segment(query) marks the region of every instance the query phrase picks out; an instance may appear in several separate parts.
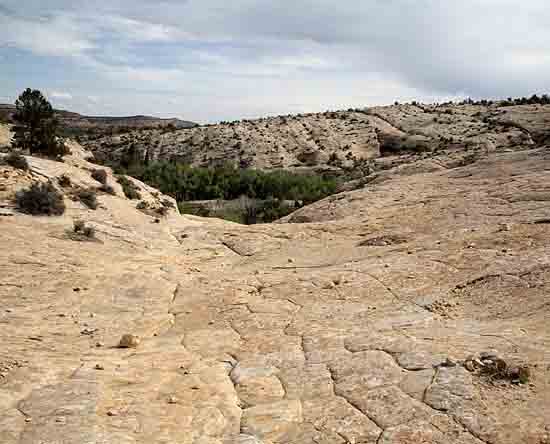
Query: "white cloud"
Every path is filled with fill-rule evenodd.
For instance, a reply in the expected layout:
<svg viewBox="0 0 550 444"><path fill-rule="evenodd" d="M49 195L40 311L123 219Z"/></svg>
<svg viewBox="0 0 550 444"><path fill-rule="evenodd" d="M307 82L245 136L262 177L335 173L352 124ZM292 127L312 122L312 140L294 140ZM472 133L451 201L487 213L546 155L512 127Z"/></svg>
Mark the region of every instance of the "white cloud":
<svg viewBox="0 0 550 444"><path fill-rule="evenodd" d="M69 56L80 55L96 46L89 40L88 40L75 23L70 20L66 17L58 16L51 19L44 18L32 19L21 18L4 14L0 12L0 40L4 42L6 46L13 46L22 49L26 49L38 55L49 56Z"/></svg>
<svg viewBox="0 0 550 444"><path fill-rule="evenodd" d="M52 91L47 95L52 99L64 101L69 101L73 99L73 97L70 93L61 91Z"/></svg>

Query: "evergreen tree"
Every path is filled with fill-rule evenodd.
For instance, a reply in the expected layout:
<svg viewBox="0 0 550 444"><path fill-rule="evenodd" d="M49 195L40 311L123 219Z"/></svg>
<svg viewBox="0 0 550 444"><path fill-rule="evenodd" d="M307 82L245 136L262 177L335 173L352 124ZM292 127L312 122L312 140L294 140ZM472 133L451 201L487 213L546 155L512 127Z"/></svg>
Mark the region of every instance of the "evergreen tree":
<svg viewBox="0 0 550 444"><path fill-rule="evenodd" d="M58 127L58 123L54 116L54 112L51 105L39 90L32 90L28 87L19 97L16 102L16 111L13 117L17 124L14 129L13 147L17 148L21 148L29 151L31 155L36 153L40 154L44 154L51 157L58 157L68 152L62 140L57 137Z"/></svg>

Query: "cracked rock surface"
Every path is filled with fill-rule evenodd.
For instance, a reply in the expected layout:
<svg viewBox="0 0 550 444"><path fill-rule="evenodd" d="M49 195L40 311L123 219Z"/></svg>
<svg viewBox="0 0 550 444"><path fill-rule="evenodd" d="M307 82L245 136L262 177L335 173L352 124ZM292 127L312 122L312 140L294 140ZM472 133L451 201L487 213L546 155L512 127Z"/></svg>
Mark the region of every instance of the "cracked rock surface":
<svg viewBox="0 0 550 444"><path fill-rule="evenodd" d="M419 443L460 444L542 444L550 442L550 226L550 165L550 153L546 148L494 154L468 166L403 176L319 202L303 209L314 223L242 226L224 221L179 215L174 210L158 224L120 194L99 196L100 208L93 212L67 199L67 213L61 217L32 217L15 211L0 220L0 440L1 444L151 444L303 444L406 444ZM530 365L529 383L518 385L468 372L460 362L488 351L511 363ZM77 182L90 176L85 164L31 159L31 173L21 173L2 166L2 175L12 188L66 172ZM96 227L98 242L79 242L64 235L77 217ZM117 347L124 333L141 338L135 349Z"/></svg>

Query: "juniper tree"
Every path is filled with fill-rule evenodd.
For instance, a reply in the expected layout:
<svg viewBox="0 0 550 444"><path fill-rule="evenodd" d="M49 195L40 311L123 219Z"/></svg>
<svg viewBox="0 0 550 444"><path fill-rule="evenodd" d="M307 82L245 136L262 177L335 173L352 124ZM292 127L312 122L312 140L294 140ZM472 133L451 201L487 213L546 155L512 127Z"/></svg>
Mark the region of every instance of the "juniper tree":
<svg viewBox="0 0 550 444"><path fill-rule="evenodd" d="M17 124L14 129L14 135L12 145L16 148L28 149L32 155L36 153L46 155L52 157L57 157L67 153L67 150L62 140L57 137L58 127L58 123L54 115L54 111L51 105L39 90L32 90L28 87L19 97L16 102L16 111L13 117Z"/></svg>

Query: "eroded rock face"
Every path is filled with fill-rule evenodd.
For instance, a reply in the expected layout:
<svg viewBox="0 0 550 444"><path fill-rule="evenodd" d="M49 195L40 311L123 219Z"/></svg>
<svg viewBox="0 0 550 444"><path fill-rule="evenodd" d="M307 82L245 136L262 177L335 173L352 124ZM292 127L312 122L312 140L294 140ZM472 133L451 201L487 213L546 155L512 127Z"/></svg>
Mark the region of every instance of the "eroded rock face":
<svg viewBox="0 0 550 444"><path fill-rule="evenodd" d="M242 226L218 220L178 215L175 209L158 223L120 193L99 196L100 207L93 212L69 200L66 215L52 218L27 216L10 207L11 216L0 219L0 443L5 444L78 443L284 444L343 443L539 444L549 442L550 412L549 334L550 255L549 150L526 149L520 152L490 154L478 162L427 173L399 174L359 191L346 192L301 210L311 223ZM64 164L31 158L31 172L20 176L7 167L3 170L10 181L0 198L7 204L11 192L30 182L67 173L78 183L88 183L90 164L68 159ZM462 364L488 351L514 365L529 365L529 383L520 385L468 371ZM77 217L96 227L97 242L79 242L65 235ZM129 332L142 339L138 348L117 348L122 335Z"/></svg>
<svg viewBox="0 0 550 444"><path fill-rule="evenodd" d="M528 105L514 107L454 105L397 105L356 110L284 116L205 126L174 131L149 130L85 140L85 146L101 158L119 160L128 154L130 147L144 158L157 159L178 159L188 164L207 166L221 165L231 162L239 166L265 169L288 168L338 171L341 166L352 167L359 161L377 158L381 155L391 156L390 163L401 163L396 154L410 153L414 154L446 150L478 149L484 153L524 147L550 140L550 106ZM423 166L424 170L442 169L439 161ZM376 160L376 169L387 169L388 164Z"/></svg>

